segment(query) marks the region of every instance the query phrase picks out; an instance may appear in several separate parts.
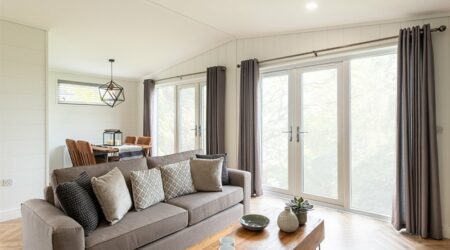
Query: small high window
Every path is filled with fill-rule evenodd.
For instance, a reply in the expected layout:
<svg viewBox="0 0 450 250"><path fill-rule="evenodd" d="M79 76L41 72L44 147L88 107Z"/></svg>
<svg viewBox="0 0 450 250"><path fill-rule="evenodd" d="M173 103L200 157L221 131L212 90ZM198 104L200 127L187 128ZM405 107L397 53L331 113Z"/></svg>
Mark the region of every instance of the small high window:
<svg viewBox="0 0 450 250"><path fill-rule="evenodd" d="M90 105L105 105L100 99L98 87L101 85L99 84L89 83L69 81L65 80L58 80L58 104L67 104Z"/></svg>

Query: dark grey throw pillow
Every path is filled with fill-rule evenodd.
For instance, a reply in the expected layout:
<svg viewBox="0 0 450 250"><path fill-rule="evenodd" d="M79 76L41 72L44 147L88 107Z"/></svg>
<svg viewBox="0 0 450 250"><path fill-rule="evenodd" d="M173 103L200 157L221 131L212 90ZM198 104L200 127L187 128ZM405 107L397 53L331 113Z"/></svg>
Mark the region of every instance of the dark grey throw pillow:
<svg viewBox="0 0 450 250"><path fill-rule="evenodd" d="M93 187L91 182L91 178L84 170L75 181L84 189L88 192L95 205L97 212L99 216L99 221L100 221L105 218L104 217L102 209L100 205L94 192Z"/></svg>
<svg viewBox="0 0 450 250"><path fill-rule="evenodd" d="M229 183L229 179L227 167L227 154L225 153L223 154L219 154L201 155L197 154L196 157L200 159L217 159L222 157L224 158L222 166L222 176L221 174L222 185L228 185Z"/></svg>
<svg viewBox="0 0 450 250"><path fill-rule="evenodd" d="M86 172L82 172L74 181L59 184L56 188L56 193L62 208L66 214L78 222L83 228L86 236L97 228L100 220L96 205L96 200L93 199L90 193L91 191L93 195L92 186L90 183L90 179Z"/></svg>

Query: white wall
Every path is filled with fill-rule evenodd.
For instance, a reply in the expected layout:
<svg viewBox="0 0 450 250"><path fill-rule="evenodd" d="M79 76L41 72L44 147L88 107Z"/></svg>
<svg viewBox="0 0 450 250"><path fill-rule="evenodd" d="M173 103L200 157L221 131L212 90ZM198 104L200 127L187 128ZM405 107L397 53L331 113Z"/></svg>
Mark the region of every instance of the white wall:
<svg viewBox="0 0 450 250"><path fill-rule="evenodd" d="M46 31L22 25L0 20L0 179L13 179L13 186L0 187L0 221L11 219L20 216L20 203L26 199L42 197L46 173L45 139L46 135L46 111L45 101L47 65L47 35Z"/></svg>
<svg viewBox="0 0 450 250"><path fill-rule="evenodd" d="M240 39L231 42L197 56L185 62L153 75L152 79L156 79L170 76L195 72L203 70L209 66L222 65L227 67L226 106L226 148L230 158L230 166L237 166L239 103L239 71L236 71L236 64L242 60L253 58L257 58L261 60L330 47L369 40L388 36L397 35L400 28L428 23L433 27L445 25L450 28L448 15L444 17L403 21L392 21L366 25L356 25L339 28L326 29L282 35ZM450 128L450 90L449 86L450 76L450 41L450 30L445 33L433 33L433 42L435 53L437 109L437 122L442 131L438 134L439 154L444 231L446 237L450 239L450 182L446 181L450 174Z"/></svg>
<svg viewBox="0 0 450 250"><path fill-rule="evenodd" d="M102 144L104 129L120 129L124 136L129 135L135 135L138 133L136 121L137 121L137 85L135 82L115 79L116 82L124 87L126 101L121 104L113 108L106 106L57 104L57 80L66 80L102 84L109 82L109 78L54 72L49 72L47 100L48 102L48 136L49 174L54 169L64 167L63 162L63 152L65 143L65 139L69 138L77 140L86 140L95 144Z"/></svg>

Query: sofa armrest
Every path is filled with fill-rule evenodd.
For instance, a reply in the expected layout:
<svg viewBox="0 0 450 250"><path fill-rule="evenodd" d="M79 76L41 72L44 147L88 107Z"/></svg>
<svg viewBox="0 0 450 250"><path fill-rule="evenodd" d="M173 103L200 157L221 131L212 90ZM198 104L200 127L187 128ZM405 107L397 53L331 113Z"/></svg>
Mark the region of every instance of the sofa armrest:
<svg viewBox="0 0 450 250"><path fill-rule="evenodd" d="M22 221L23 245L24 249L43 250L53 249L58 250L58 249L79 250L85 249L85 242L84 231L80 224L65 214L60 210L51 204L44 200L38 199L33 199L27 201L21 205Z"/></svg>
<svg viewBox="0 0 450 250"><path fill-rule="evenodd" d="M244 208L244 214L248 214L250 210L251 188L251 173L246 171L228 168L228 173L230 181L230 185L242 187L244 191L244 198L243 202Z"/></svg>

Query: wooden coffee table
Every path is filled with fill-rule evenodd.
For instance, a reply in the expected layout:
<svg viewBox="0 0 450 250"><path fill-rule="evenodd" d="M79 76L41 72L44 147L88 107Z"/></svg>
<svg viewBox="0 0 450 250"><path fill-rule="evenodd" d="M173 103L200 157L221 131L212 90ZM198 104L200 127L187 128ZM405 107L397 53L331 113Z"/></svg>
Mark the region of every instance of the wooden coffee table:
<svg viewBox="0 0 450 250"><path fill-rule="evenodd" d="M293 233L285 233L279 230L277 223L277 215L269 216L270 222L267 228L260 232L255 232L244 229L238 222L217 233L212 236L207 238L190 248L190 250L211 249L217 250L219 246L219 239L225 236L232 236L235 240L235 249L291 249L312 250L319 247L324 238L324 223L323 219L308 216L307 223L303 226Z"/></svg>

